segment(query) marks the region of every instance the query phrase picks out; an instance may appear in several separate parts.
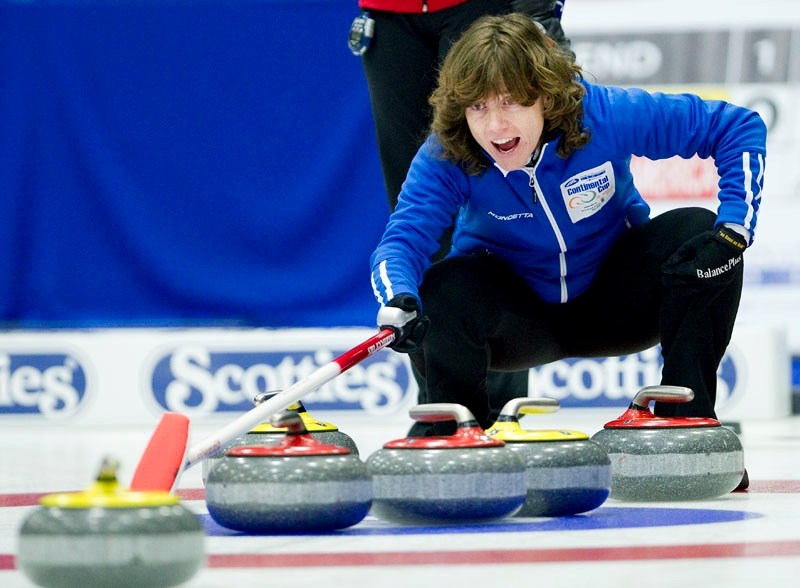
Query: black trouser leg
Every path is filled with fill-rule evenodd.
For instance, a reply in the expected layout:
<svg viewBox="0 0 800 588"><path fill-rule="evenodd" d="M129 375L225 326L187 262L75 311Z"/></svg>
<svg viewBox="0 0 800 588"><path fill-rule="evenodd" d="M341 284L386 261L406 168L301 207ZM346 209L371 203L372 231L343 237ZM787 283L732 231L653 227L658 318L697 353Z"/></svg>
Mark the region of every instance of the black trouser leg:
<svg viewBox="0 0 800 588"><path fill-rule="evenodd" d="M491 256L477 255L446 259L432 266L427 272L420 291L425 312L431 319L431 326L423 342L422 351L412 355L412 360L425 380L426 392L419 398L426 402L451 402L466 405L483 427L489 427L497 413L509 398L527 395L527 368L563 357L551 333L554 329L549 320L549 309L535 298L524 282L503 263ZM511 386L492 389L489 383L489 367L502 372L525 373L525 393L511 390ZM434 426L418 426L412 429L412 434L427 430L438 432L449 430L438 424Z"/></svg>
<svg viewBox="0 0 800 588"><path fill-rule="evenodd" d="M377 136L379 155L390 207L393 212L411 162L429 129L431 112L428 100L436 85L438 68L450 47L477 18L484 15L507 13L511 10L509 0L472 0L445 10L420 14L371 11L375 22L375 31L372 44L362 58Z"/></svg>
<svg viewBox="0 0 800 588"><path fill-rule="evenodd" d="M689 403L656 403L655 413L660 416L702 416L716 418L715 407L717 387L717 370L730 341L738 309L741 294L743 277L743 264L739 264L731 283L722 289L707 289L694 291L684 288L667 288L661 314L662 350L664 361L661 383L690 387L695 393L695 398Z"/></svg>
<svg viewBox="0 0 800 588"><path fill-rule="evenodd" d="M655 403L654 412L661 416L694 416L715 417L716 371L729 343L738 309L742 283L742 263L735 271L729 284L719 288L668 288L663 285L660 267L679 246L692 237L712 228L716 216L710 211L698 208L682 208L669 211L628 233L612 251L598 277L587 293L576 301L577 311L572 316L583 325L595 325L590 331L577 325L574 332L581 333L581 339L565 343L571 356L596 355L615 355L647 348L647 337L654 337L653 343L660 343L664 362L661 383L690 387L696 396L690 403ZM596 307L605 309L601 317L594 316ZM602 338L593 341L593 332Z"/></svg>

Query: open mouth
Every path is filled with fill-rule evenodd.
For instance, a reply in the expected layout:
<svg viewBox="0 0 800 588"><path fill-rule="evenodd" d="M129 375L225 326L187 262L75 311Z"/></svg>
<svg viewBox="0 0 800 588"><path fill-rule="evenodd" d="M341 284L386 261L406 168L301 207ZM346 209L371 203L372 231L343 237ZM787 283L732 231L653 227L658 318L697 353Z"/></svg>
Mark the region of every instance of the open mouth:
<svg viewBox="0 0 800 588"><path fill-rule="evenodd" d="M516 137L512 138L502 139L496 141L492 141L492 145L501 153L509 153L518 145L520 141L520 137Z"/></svg>

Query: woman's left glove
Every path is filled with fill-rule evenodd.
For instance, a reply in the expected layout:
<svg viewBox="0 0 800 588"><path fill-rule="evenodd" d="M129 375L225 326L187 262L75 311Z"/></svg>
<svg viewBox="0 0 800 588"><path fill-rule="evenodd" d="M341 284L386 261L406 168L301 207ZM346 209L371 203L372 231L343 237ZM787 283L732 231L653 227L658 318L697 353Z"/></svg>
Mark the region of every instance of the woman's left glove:
<svg viewBox="0 0 800 588"><path fill-rule="evenodd" d="M731 282L742 260L742 254L748 245L745 238L739 233L724 226L718 226L711 230L691 238L676 250L661 267L664 277L664 284L668 286L718 287L726 285Z"/></svg>
<svg viewBox="0 0 800 588"><path fill-rule="evenodd" d="M386 305L380 308L377 317L377 324L381 329L390 328L396 333L396 340L389 346L396 351L403 353L411 353L418 350L430 324L430 319L426 316L422 316L419 302L417 298L410 294L400 294L391 299Z"/></svg>

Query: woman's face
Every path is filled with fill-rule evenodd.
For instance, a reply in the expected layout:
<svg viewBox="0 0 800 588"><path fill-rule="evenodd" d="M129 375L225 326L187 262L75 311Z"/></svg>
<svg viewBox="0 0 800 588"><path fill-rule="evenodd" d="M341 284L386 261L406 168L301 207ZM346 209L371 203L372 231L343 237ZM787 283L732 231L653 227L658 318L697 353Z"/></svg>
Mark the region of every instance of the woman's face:
<svg viewBox="0 0 800 588"><path fill-rule="evenodd" d="M532 106L523 106L517 103L508 95L489 96L486 100L468 106L466 110L466 118L471 134L480 146L506 171L521 169L528 161L539 144L544 128L543 99L538 99Z"/></svg>

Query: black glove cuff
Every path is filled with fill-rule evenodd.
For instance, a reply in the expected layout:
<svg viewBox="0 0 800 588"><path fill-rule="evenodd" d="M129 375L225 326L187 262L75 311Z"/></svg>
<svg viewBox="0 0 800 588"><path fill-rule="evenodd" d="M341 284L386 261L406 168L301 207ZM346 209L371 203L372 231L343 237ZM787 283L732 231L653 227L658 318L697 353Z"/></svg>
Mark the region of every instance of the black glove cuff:
<svg viewBox="0 0 800 588"><path fill-rule="evenodd" d="M395 307L408 312L415 311L419 313L420 309L418 298L410 294L400 294L393 297L388 303L387 301L386 306Z"/></svg>
<svg viewBox="0 0 800 588"><path fill-rule="evenodd" d="M718 241L729 247L733 251L737 253L742 253L747 247L747 243L744 237L737 232L720 225L715 230L713 237Z"/></svg>

